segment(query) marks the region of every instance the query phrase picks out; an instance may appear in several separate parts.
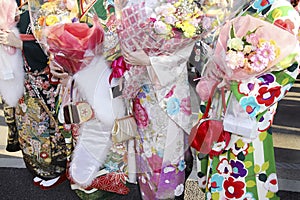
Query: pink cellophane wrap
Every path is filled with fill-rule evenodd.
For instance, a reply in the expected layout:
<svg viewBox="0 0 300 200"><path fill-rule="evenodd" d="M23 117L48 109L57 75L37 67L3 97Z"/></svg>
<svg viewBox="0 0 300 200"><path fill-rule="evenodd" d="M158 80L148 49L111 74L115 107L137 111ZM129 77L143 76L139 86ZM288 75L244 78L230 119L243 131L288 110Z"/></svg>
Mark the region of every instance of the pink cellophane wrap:
<svg viewBox="0 0 300 200"><path fill-rule="evenodd" d="M251 78L259 75L268 71L278 70L282 70L275 65L285 58L290 54L294 52L298 44L297 37L286 30L268 22L259 19L248 15L235 18L224 25L220 32L220 35L216 46L215 53L213 60L218 66L220 70L223 70L226 76L226 79L233 80L243 80ZM236 37L242 37L246 35L248 31L252 31L257 28L256 33L259 39L273 40L275 41L280 50L280 53L276 59L269 63L267 68L260 72L251 73L241 68L233 70L226 66L225 59L225 55L227 42L230 37L230 29L232 25L234 28ZM247 24L247 26L244 25Z"/></svg>
<svg viewBox="0 0 300 200"><path fill-rule="evenodd" d="M59 65L63 67L68 73L73 74L84 68L86 66L91 62L95 55L101 54L101 49L102 43L104 39L104 33L102 28L99 23L98 18L95 17L93 21L94 22L93 27L90 28L86 23L72 23L58 24L50 27L47 31L47 43L49 46L49 52L54 55L54 61Z"/></svg>
<svg viewBox="0 0 300 200"><path fill-rule="evenodd" d="M172 38L167 39L160 35L154 32L151 26L146 17L147 15L145 7L145 2L142 3L132 5L134 6L127 7L122 10L121 26L119 28L118 33L120 38L120 42L132 50L136 50L136 43L150 56L156 56L162 54L166 55L171 54L186 46L195 40L191 38L183 38L179 35Z"/></svg>
<svg viewBox="0 0 300 200"><path fill-rule="evenodd" d="M171 55L175 52L191 44L196 39L192 38L184 38L180 34L172 38L165 38L159 34L155 33L148 20L145 6L145 2L137 3L131 6L128 6L122 9L122 16L120 20L120 24L118 30L118 34L120 39L120 43L128 48L133 51L135 51L137 47L142 49L150 56L167 55ZM150 81L147 75L147 71L146 67L131 67L127 74L128 78L129 77L125 83L125 87L123 91L123 96L126 98L133 98L137 93L140 86Z"/></svg>

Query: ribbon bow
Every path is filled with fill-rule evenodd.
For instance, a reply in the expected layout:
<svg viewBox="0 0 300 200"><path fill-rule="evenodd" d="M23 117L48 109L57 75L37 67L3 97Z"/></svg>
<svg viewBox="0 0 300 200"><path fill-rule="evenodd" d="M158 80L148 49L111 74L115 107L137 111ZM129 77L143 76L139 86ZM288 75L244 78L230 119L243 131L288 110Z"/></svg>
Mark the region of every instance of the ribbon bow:
<svg viewBox="0 0 300 200"><path fill-rule="evenodd" d="M109 78L109 83L111 83L111 80L114 78L121 78L124 74L125 72L129 70L131 65L127 64L125 61L123 56L121 56L119 57L113 61L111 65L112 71L112 72Z"/></svg>

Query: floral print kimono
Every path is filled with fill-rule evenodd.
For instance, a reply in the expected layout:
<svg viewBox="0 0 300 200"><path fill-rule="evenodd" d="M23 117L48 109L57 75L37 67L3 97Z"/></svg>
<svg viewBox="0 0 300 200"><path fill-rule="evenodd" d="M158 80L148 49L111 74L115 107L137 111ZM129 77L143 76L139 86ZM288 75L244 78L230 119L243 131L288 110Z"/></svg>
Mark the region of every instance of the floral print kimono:
<svg viewBox="0 0 300 200"><path fill-rule="evenodd" d="M186 63L189 57L193 47L193 40L189 43L182 43L181 49L168 54L163 49L159 55L155 52L148 51L151 66L132 66L124 76L125 84L122 92L124 98L132 100L133 104L133 114L136 120L138 128L139 136L135 138L136 163L137 177L142 199L148 200L161 199L172 199L183 194L184 188L186 163L184 154L188 147L186 137L192 127L191 118L191 114L190 95ZM154 0L144 1L146 18L149 17L160 1ZM134 8L139 1L129 0L128 4L130 8ZM121 38L123 34L118 34Z"/></svg>
<svg viewBox="0 0 300 200"><path fill-rule="evenodd" d="M115 59L119 54L118 44L119 40L115 28L114 2L110 0L98 0L93 7L97 13L104 28L105 32L105 41L103 45L103 60L106 59L104 63L97 62L97 66L88 66L97 70L87 73L78 72L76 81L79 86L86 85L86 79L89 79L89 85L78 91L80 98L85 97L87 102L91 105L94 111L96 120L93 119L76 126L80 127L76 134L74 129L73 133L75 146L74 154L70 160L70 167L74 161L74 157L78 157L78 163L85 163L84 167L80 168L77 173L83 173L91 179L87 184L79 184L74 181L76 174L70 175L71 181L71 187L81 199L109 199L126 195L130 192L130 188L128 182L132 182L136 183L136 180L130 181L128 174L128 146L127 141L119 143L113 143L111 140L111 131L113 127L113 122L116 117L122 117L125 113L123 100L112 99L109 93L110 88L116 83L115 79L109 82L109 78L112 73L109 62ZM79 155L77 149L81 140L84 134L92 135L90 139L81 143L91 156L83 155ZM88 124L99 124L92 128L93 131L86 130L82 131L82 127ZM88 170L92 165L96 166L95 173ZM104 134L108 136L106 141L100 136ZM107 144L106 148L99 146L102 142ZM101 164L99 161L101 157Z"/></svg>
<svg viewBox="0 0 300 200"><path fill-rule="evenodd" d="M48 60L42 49L36 41L24 41L23 44L25 68L25 91L16 108L16 123L19 135L19 140L23 155L24 160L27 167L34 175L46 180L55 178L66 172L66 159L71 150L71 147L66 145L65 138L66 135L59 130L56 117L57 110L57 86L50 83L48 63L47 65ZM28 34L29 15L27 11L21 15L19 26L20 26L20 32Z"/></svg>
<svg viewBox="0 0 300 200"><path fill-rule="evenodd" d="M283 70L269 72L247 81L233 82L231 85L232 94L237 98L238 102L250 116L256 117L258 125L257 137L254 139L249 139L235 134L231 134L231 139L225 151L221 155L217 156L209 155L203 158L197 153L197 160L198 178L200 186L206 193L206 199L270 199L280 199L277 195L278 189L278 181L276 173L271 127L276 110L277 102L284 97L287 92L292 86L299 72L299 65L296 59L297 52L288 56L280 65L285 66ZM246 13L266 20L277 25L281 25L288 31L296 35L298 31L299 23L299 15L287 1L275 0L269 1L257 0L247 9Z"/></svg>
<svg viewBox="0 0 300 200"><path fill-rule="evenodd" d="M136 96L133 99L133 112L137 122L140 137L136 138L136 157L138 181L143 199L172 199L176 196L182 195L184 189L185 173L185 165L184 154L187 147L185 137L186 133L191 129L191 112L189 86L188 84L186 62L194 45L190 45L170 56L164 56L150 57L151 65L147 67L146 71L142 72L145 68L139 67L133 67L129 72L130 79L128 80L133 84L124 89L129 92L139 84L141 85Z"/></svg>

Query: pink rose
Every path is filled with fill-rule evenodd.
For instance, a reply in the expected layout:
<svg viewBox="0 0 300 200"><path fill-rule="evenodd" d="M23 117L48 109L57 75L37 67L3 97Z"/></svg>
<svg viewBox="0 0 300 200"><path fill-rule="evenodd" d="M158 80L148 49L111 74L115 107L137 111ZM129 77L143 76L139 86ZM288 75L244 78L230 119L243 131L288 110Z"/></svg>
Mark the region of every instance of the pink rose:
<svg viewBox="0 0 300 200"><path fill-rule="evenodd" d="M154 24L154 29L157 34L166 35L170 32L169 31L167 24L163 23L165 22L160 21L156 21Z"/></svg>

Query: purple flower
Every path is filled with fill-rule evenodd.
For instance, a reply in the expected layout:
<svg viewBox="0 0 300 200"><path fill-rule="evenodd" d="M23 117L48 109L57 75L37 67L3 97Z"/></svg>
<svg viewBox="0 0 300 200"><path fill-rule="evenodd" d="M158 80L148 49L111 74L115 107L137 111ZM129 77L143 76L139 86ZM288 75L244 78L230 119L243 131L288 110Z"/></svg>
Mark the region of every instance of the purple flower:
<svg viewBox="0 0 300 200"><path fill-rule="evenodd" d="M146 98L146 94L144 92L140 92L138 95L138 97L139 99Z"/></svg>
<svg viewBox="0 0 300 200"><path fill-rule="evenodd" d="M243 163L239 161L237 161L232 160L231 159L230 164L232 168L232 172L231 175L235 178L241 177L245 177L247 174L247 169L245 169Z"/></svg>

